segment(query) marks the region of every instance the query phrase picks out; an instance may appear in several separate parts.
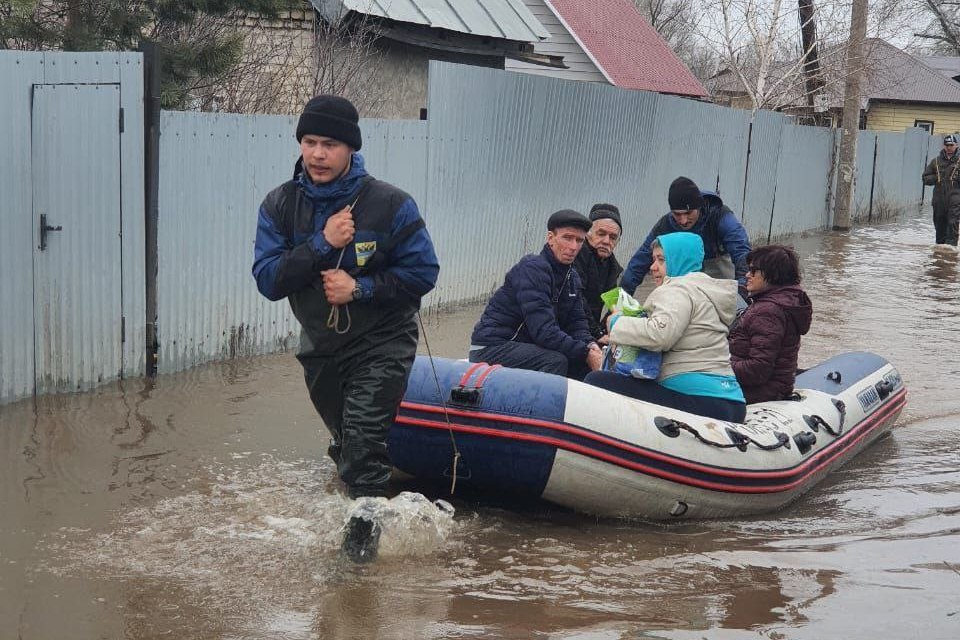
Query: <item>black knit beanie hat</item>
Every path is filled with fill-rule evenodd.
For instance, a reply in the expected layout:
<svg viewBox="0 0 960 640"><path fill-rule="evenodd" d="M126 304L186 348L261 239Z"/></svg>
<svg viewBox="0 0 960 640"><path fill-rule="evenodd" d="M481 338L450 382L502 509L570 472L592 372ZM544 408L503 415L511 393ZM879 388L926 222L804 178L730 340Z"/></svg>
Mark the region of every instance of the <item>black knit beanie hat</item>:
<svg viewBox="0 0 960 640"><path fill-rule="evenodd" d="M693 181L688 178L682 176L675 179L670 185L668 195L669 208L674 211L681 211L699 209L703 206L704 202L699 188Z"/></svg>
<svg viewBox="0 0 960 640"><path fill-rule="evenodd" d="M357 110L349 100L338 96L330 95L320 95L311 99L305 106L299 120L296 131L296 138L299 143L305 135L309 134L333 138L343 142L355 150L360 150L362 143L361 132L358 125L359 117Z"/></svg>
<svg viewBox="0 0 960 640"><path fill-rule="evenodd" d="M622 233L622 224L619 209L615 205L604 203L593 204L589 213L589 218L591 222L601 219L609 219L615 222L620 228Z"/></svg>

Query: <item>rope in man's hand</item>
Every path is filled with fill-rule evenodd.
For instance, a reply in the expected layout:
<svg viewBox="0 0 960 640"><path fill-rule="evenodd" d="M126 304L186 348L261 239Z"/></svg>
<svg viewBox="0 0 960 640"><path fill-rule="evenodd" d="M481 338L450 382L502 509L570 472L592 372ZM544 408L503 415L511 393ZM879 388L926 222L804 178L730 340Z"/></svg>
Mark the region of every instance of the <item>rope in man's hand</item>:
<svg viewBox="0 0 960 640"><path fill-rule="evenodd" d="M331 310L326 323L327 328L333 329L339 335L343 335L349 332L352 324L349 308L349 303L345 303L341 305L332 305ZM348 242L341 250L335 269L339 271L345 252L346 248L350 243ZM340 318L341 306L346 317L346 326L341 330L340 325ZM353 209L356 205L359 199L359 194L357 199L347 207L347 211L352 213Z"/></svg>

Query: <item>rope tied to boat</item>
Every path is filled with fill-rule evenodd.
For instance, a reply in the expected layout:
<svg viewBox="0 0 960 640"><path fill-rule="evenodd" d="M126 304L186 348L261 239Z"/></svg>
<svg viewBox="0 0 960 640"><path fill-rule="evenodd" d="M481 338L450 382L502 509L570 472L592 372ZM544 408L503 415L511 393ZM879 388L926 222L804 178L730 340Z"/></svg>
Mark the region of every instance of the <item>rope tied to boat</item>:
<svg viewBox="0 0 960 640"><path fill-rule="evenodd" d="M431 367L443 413L448 428L448 432L451 442L453 453L450 494L454 495L456 486L458 465L461 455L457 445L451 421L448 413L448 409L441 386L427 335L421 314L417 311L417 318L424 341Z"/></svg>
<svg viewBox="0 0 960 640"><path fill-rule="evenodd" d="M702 436L697 429L690 425L679 420L658 416L654 419L655 426L663 433L669 437L678 437L681 430L689 432L699 441L707 445L723 449L737 448L742 451L746 451L748 445L752 444L761 450L770 451L783 447L789 447L789 436L781 432L773 432L778 441L773 444L763 444L752 437L728 427L725 432L732 442L722 443L711 440Z"/></svg>
<svg viewBox="0 0 960 640"><path fill-rule="evenodd" d="M846 407L844 401L837 399L831 399L838 412L839 416L839 423L837 428L835 429L820 416L815 414L810 416L804 415L803 419L814 431L818 431L821 426L826 432L835 437L839 437L843 433L844 429L846 414Z"/></svg>

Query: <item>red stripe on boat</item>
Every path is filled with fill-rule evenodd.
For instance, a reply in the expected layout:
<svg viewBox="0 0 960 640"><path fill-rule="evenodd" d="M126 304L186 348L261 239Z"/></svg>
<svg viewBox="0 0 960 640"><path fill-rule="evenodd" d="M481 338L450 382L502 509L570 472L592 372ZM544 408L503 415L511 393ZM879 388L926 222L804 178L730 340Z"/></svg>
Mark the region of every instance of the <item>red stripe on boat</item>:
<svg viewBox="0 0 960 640"><path fill-rule="evenodd" d="M463 375L459 383L459 387L464 387L467 383L472 375L481 367L486 366L490 366L483 362L475 363L470 366Z"/></svg>
<svg viewBox="0 0 960 640"><path fill-rule="evenodd" d="M489 375L494 371L502 367L501 365L497 364L491 366L478 377L475 382L474 388L480 389L484 382Z"/></svg>

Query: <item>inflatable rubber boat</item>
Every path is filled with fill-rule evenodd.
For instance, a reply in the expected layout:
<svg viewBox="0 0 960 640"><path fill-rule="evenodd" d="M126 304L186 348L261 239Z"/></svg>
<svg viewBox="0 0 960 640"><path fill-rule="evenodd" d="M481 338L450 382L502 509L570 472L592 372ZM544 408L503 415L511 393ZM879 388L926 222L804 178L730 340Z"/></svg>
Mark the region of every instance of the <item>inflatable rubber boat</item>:
<svg viewBox="0 0 960 640"><path fill-rule="evenodd" d="M720 421L640 401L555 375L418 355L389 439L389 453L396 468L418 478L464 486L516 496L537 497L583 512L601 516L652 519L727 517L765 512L781 508L809 490L831 470L844 463L891 429L906 404L906 390L898 371L884 359L868 352L842 354L798 375L794 399L749 405L745 424Z"/></svg>

